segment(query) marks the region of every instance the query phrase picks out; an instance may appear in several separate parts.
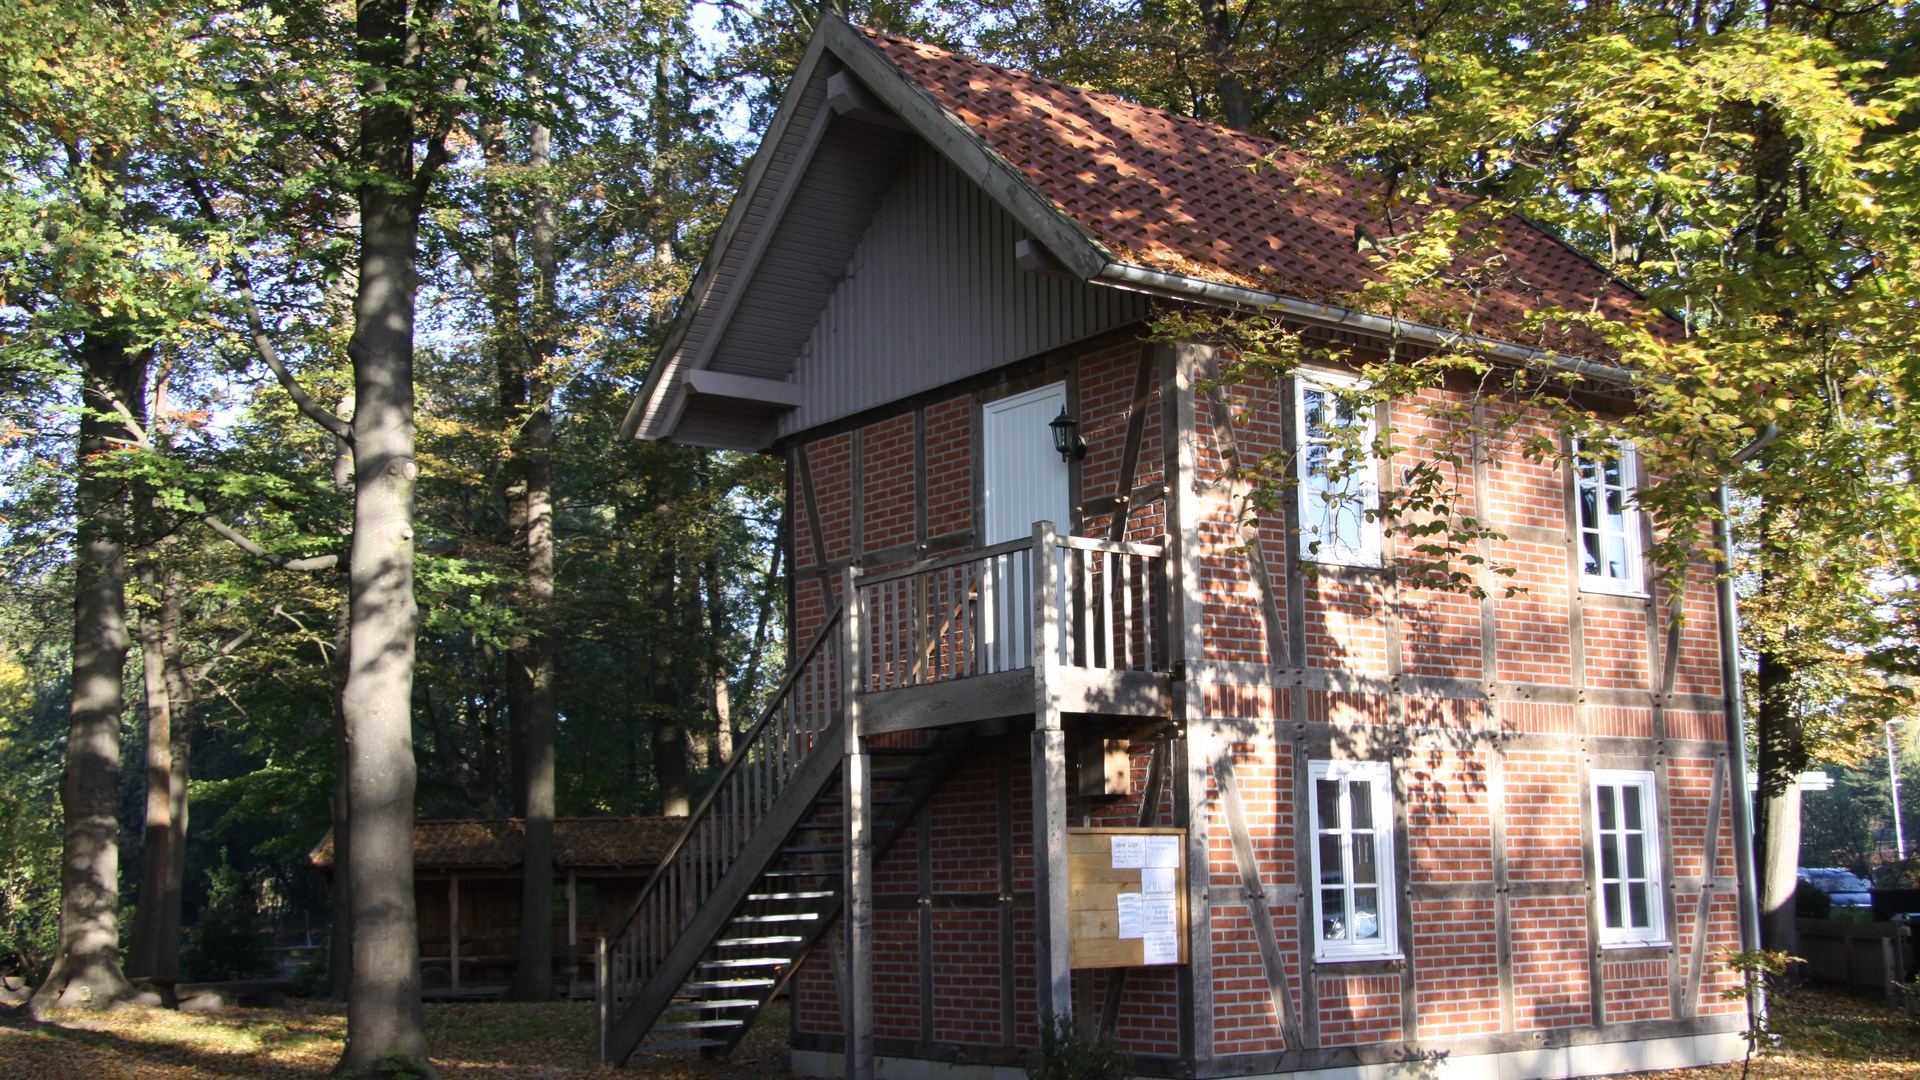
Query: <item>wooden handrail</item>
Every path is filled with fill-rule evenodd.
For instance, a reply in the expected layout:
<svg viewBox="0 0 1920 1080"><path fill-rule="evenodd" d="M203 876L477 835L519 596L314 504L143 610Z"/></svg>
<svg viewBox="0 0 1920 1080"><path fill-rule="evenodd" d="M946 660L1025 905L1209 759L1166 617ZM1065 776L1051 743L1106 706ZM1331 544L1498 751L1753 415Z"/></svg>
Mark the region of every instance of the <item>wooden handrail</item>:
<svg viewBox="0 0 1920 1080"><path fill-rule="evenodd" d="M739 740L736 751L712 784L675 839L658 861L655 868L623 919L607 937L616 940L630 928L631 923L696 830L741 763L746 760L755 744L813 658L832 637L841 620L842 609L836 608L790 670L756 723Z"/></svg>

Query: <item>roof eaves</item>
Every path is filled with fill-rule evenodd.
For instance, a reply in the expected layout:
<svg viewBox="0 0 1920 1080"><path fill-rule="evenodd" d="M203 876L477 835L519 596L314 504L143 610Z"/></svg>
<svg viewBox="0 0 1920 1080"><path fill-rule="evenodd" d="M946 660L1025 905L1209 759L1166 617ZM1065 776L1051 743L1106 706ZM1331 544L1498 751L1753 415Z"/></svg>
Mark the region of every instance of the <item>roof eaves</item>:
<svg viewBox="0 0 1920 1080"><path fill-rule="evenodd" d="M1525 346L1503 340L1360 311L1356 309L1124 263L1110 262L1094 276L1100 282L1156 295L1219 306L1268 310L1317 326L1351 330L1378 336L1397 336L1440 347L1471 349L1510 362L1525 364L1542 363L1585 379L1630 386L1636 378L1628 369L1562 353Z"/></svg>
<svg viewBox="0 0 1920 1080"><path fill-rule="evenodd" d="M816 34L796 67L795 73L760 145L749 163L745 176L692 282L680 299L664 342L621 424L617 438L625 442L640 437L640 429L660 388L681 367L681 347L697 312L702 306L718 275L721 260L716 256L732 244L797 111L797 106L826 50L825 34Z"/></svg>
<svg viewBox="0 0 1920 1080"><path fill-rule="evenodd" d="M1032 183L1024 173L991 147L978 131L939 102L931 91L898 67L879 45L835 15L824 20L820 37L874 95L1017 220L1075 275L1091 281L1115 256L1064 209Z"/></svg>

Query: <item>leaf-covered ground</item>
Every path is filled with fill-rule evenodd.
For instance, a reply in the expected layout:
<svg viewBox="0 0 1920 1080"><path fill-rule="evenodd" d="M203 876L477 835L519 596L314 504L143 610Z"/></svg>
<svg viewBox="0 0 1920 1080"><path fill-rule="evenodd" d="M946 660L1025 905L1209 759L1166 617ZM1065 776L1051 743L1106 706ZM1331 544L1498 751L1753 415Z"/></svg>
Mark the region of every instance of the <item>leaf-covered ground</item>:
<svg viewBox="0 0 1920 1080"><path fill-rule="evenodd" d="M182 1080L189 1078L324 1078L340 1054L346 1019L337 1006L300 1003L277 1009L236 1009L208 1016L137 1007L112 1013L66 1012L38 1026L11 1017L0 1019L0 1077L40 1080ZM703 1061L691 1052L678 1052L641 1067L620 1071L596 1069L591 1060L592 1008L589 1004L545 1005L461 1004L426 1007L434 1062L449 1080L596 1076L606 1080L744 1080L785 1074L787 1020L784 1008L770 1008L740 1048L726 1061ZM1757 1056L1749 1075L1756 1080L1876 1080L1920 1076L1920 1023L1893 1013L1875 1002L1816 989L1776 994L1774 1028L1783 1036L1780 1047ZM1656 1080L1735 1080L1742 1067L1734 1065L1659 1074Z"/></svg>
<svg viewBox="0 0 1920 1080"><path fill-rule="evenodd" d="M231 1009L212 1015L133 1007L112 1012L68 1011L55 1013L49 1023L33 1024L0 1012L0 1078L7 1080L161 1080L326 1077L339 1057L345 1034L345 1016L340 1006L295 1001L282 1009ZM725 1060L703 1061L692 1051L673 1051L639 1067L621 1070L599 1069L593 1064L593 1009L591 1003L427 1005L426 1019L433 1062L447 1080L599 1076L605 1080L742 1080L786 1074L787 1013L782 1004L767 1009L741 1046Z"/></svg>

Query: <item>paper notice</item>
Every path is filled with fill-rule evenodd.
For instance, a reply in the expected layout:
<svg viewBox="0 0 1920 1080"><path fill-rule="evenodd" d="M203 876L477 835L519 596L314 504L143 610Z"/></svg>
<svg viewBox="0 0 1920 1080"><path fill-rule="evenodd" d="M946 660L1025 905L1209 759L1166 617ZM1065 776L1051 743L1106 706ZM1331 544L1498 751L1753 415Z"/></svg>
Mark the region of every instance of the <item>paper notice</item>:
<svg viewBox="0 0 1920 1080"><path fill-rule="evenodd" d="M1142 893L1148 897L1174 895L1177 871L1173 868L1157 867L1142 868Z"/></svg>
<svg viewBox="0 0 1920 1080"><path fill-rule="evenodd" d="M1119 893L1117 897L1118 905L1118 937L1122 939L1137 939L1142 937L1145 931L1142 909L1142 895L1138 893Z"/></svg>
<svg viewBox="0 0 1920 1080"><path fill-rule="evenodd" d="M1172 932L1177 930L1177 902L1171 897L1143 897L1140 906L1140 915L1144 931L1149 936L1157 932Z"/></svg>
<svg viewBox="0 0 1920 1080"><path fill-rule="evenodd" d="M1149 838L1138 836L1126 836L1116 835L1111 838L1112 864L1113 869L1138 869L1148 865L1145 861L1145 841Z"/></svg>
<svg viewBox="0 0 1920 1080"><path fill-rule="evenodd" d="M1141 865L1145 867L1162 868L1178 868L1180 864L1180 846L1182 839L1179 835L1149 835L1144 838L1145 844L1144 861Z"/></svg>
<svg viewBox="0 0 1920 1080"><path fill-rule="evenodd" d="M1143 939L1143 965L1175 964L1179 962L1179 942L1177 934L1172 931L1146 933Z"/></svg>

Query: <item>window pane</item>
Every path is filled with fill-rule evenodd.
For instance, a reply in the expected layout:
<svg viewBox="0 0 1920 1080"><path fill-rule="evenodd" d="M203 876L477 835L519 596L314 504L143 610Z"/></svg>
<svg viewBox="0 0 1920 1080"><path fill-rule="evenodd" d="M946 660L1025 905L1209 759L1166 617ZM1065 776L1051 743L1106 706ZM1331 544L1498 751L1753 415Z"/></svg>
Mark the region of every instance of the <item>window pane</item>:
<svg viewBox="0 0 1920 1080"><path fill-rule="evenodd" d="M1352 936L1355 940L1376 939L1380 934L1380 923L1378 909L1378 890L1371 888L1356 888L1353 893L1354 905Z"/></svg>
<svg viewBox="0 0 1920 1080"><path fill-rule="evenodd" d="M1351 780L1349 784L1351 814L1350 827L1357 830L1368 830L1374 827L1372 808L1373 782L1365 780Z"/></svg>
<svg viewBox="0 0 1920 1080"><path fill-rule="evenodd" d="M1343 891L1338 889L1322 889L1321 894L1321 911L1322 939L1329 941L1345 940L1347 936Z"/></svg>
<svg viewBox="0 0 1920 1080"><path fill-rule="evenodd" d="M1594 529L1598 527L1597 492L1591 487L1582 485L1579 491L1578 503L1579 523L1583 529Z"/></svg>
<svg viewBox="0 0 1920 1080"><path fill-rule="evenodd" d="M1303 389L1303 406L1306 434L1310 436L1324 437L1326 433L1325 403L1326 395L1324 391L1310 387Z"/></svg>
<svg viewBox="0 0 1920 1080"><path fill-rule="evenodd" d="M1621 886L1617 883L1609 883L1603 886L1603 895L1602 899L1606 927L1610 929L1619 929L1623 927L1622 916Z"/></svg>
<svg viewBox="0 0 1920 1080"><path fill-rule="evenodd" d="M1621 459L1617 456L1605 459L1602 463L1602 473L1606 484L1611 487L1619 487L1622 483Z"/></svg>
<svg viewBox="0 0 1920 1080"><path fill-rule="evenodd" d="M1373 836L1370 834L1362 836L1355 836L1353 844L1353 880L1355 884L1373 885L1378 882Z"/></svg>
<svg viewBox="0 0 1920 1080"><path fill-rule="evenodd" d="M1340 793L1339 781L1321 778L1316 781L1317 815L1317 827L1322 831L1340 828L1342 824L1339 805Z"/></svg>
<svg viewBox="0 0 1920 1080"><path fill-rule="evenodd" d="M1581 534L1582 546L1582 573L1589 576L1597 576L1601 574L1600 538L1597 533L1587 532Z"/></svg>
<svg viewBox="0 0 1920 1080"><path fill-rule="evenodd" d="M1620 793L1626 829L1637 832L1643 830L1642 815L1642 799L1638 788L1621 787Z"/></svg>
<svg viewBox="0 0 1920 1080"><path fill-rule="evenodd" d="M1600 872L1603 879L1616 880L1621 876L1618 851L1615 836L1602 836L1600 840L1600 848L1601 862Z"/></svg>
<svg viewBox="0 0 1920 1080"><path fill-rule="evenodd" d="M1610 785L1597 788L1599 827L1602 831L1610 832L1617 829L1615 806L1616 789Z"/></svg>
<svg viewBox="0 0 1920 1080"><path fill-rule="evenodd" d="M1323 834L1319 840L1321 884L1340 884L1344 882L1344 869L1342 863L1340 836Z"/></svg>
<svg viewBox="0 0 1920 1080"><path fill-rule="evenodd" d="M1650 928L1649 911L1649 890L1645 884L1627 886L1626 889L1631 908L1631 920L1628 925L1635 928Z"/></svg>
<svg viewBox="0 0 1920 1080"><path fill-rule="evenodd" d="M1629 578L1628 563L1624 536L1610 536L1607 540L1607 576L1618 579Z"/></svg>
<svg viewBox="0 0 1920 1080"><path fill-rule="evenodd" d="M1619 530L1624 528L1624 492L1616 488L1609 488L1606 493L1607 521L1610 530Z"/></svg>
<svg viewBox="0 0 1920 1080"><path fill-rule="evenodd" d="M1627 878L1636 881L1644 881L1648 876L1647 871L1645 846L1638 837L1628 837L1626 841L1627 853Z"/></svg>

